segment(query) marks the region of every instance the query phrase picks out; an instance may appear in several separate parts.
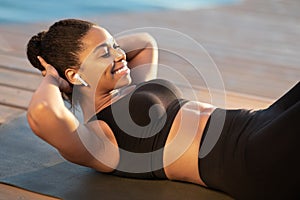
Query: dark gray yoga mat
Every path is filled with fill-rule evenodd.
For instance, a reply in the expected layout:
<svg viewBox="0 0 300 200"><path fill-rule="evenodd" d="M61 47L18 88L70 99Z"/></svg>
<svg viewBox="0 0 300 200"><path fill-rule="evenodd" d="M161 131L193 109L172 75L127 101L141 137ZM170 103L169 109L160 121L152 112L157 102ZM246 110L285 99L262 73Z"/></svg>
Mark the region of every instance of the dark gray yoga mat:
<svg viewBox="0 0 300 200"><path fill-rule="evenodd" d="M59 198L72 200L81 199L154 199L223 199L231 199L230 197L220 192L215 191L193 184L163 180L143 180L123 178L100 173L88 168L76 165L68 162L61 158L55 149L34 135L28 126L25 113L14 120L0 126L0 182L9 184L39 193L54 196Z"/></svg>

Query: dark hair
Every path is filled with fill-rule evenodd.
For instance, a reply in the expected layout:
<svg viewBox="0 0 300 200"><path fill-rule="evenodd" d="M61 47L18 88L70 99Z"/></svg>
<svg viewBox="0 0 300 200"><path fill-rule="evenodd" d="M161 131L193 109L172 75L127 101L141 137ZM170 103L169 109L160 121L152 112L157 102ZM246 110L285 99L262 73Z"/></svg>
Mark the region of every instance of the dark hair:
<svg viewBox="0 0 300 200"><path fill-rule="evenodd" d="M66 20L61 20L55 23L50 27L48 31L43 31L32 37L29 41L27 45L27 56L31 64L36 68L42 71L44 68L40 63L36 56L44 57L45 61L55 67L61 77L67 80L65 76L65 70L70 67L80 67L80 62L78 57L78 53L83 50L82 38L84 37L94 24L90 22L76 19L64 19ZM72 101L71 94L63 94L63 98L71 102Z"/></svg>

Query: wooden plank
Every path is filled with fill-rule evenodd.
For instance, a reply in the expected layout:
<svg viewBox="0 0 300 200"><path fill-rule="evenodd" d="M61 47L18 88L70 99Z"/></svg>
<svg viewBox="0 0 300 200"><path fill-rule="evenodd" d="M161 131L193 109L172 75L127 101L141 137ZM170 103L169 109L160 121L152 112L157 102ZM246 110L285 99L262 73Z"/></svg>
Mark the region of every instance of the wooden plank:
<svg viewBox="0 0 300 200"><path fill-rule="evenodd" d="M0 66L0 85L5 86L7 86L30 91L35 91L41 81L42 77L43 76L33 73L28 73L9 69L1 68Z"/></svg>
<svg viewBox="0 0 300 200"><path fill-rule="evenodd" d="M19 57L15 56L7 55L0 54L0 65L2 68L15 69L13 70L28 72L33 73L40 74L39 70L31 66L31 65L27 59L28 58L23 57Z"/></svg>
<svg viewBox="0 0 300 200"><path fill-rule="evenodd" d="M193 86L193 88L183 85L179 85L177 84L183 94L184 98L185 98L202 102L209 103L222 108L233 109L238 109L242 108L247 109L253 109L253 110L266 108L267 107L274 101L274 99L259 97L261 96L257 96L234 92L230 91L222 91L201 87Z"/></svg>
<svg viewBox="0 0 300 200"><path fill-rule="evenodd" d="M222 79L216 79L221 85L223 81L226 90L255 96L259 96L272 99L277 98L299 81L300 74L300 70L283 66L271 65L270 64L257 61L252 61L236 59L228 59L220 60L216 63ZM205 72L195 70L195 66L183 61L177 60L177 62L173 63L175 59L167 56L165 56L160 59L161 63L168 66L170 70L165 70L162 68L158 69L160 77L178 82L179 78L170 72L177 72L191 84L195 86L206 86L205 81L210 79ZM208 64L206 68L208 69L214 65ZM203 65L200 60L197 64Z"/></svg>
<svg viewBox="0 0 300 200"><path fill-rule="evenodd" d="M8 106L21 109L27 109L27 107L30 101L33 92L23 90L0 85L0 95L1 93L0 100L0 105Z"/></svg>
<svg viewBox="0 0 300 200"><path fill-rule="evenodd" d="M38 29L38 27L35 23L35 25L31 24L21 24L17 25L4 25L0 26L0 45L1 43L0 49L2 53L3 54L10 55L12 54L19 57L26 57L26 46L29 40L36 32L36 31L32 29Z"/></svg>
<svg viewBox="0 0 300 200"><path fill-rule="evenodd" d="M58 200L58 198L45 195L27 190L14 186L6 184L0 183L0 189L1 199L20 199L42 200Z"/></svg>

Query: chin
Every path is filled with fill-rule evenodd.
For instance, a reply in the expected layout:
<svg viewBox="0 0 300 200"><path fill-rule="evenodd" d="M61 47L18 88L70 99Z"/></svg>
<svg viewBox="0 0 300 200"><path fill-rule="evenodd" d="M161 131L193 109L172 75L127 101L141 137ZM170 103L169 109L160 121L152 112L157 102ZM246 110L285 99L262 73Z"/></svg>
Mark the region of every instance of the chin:
<svg viewBox="0 0 300 200"><path fill-rule="evenodd" d="M130 74L128 74L119 79L117 83L116 84L115 89L121 88L122 87L130 85L132 82L132 80Z"/></svg>

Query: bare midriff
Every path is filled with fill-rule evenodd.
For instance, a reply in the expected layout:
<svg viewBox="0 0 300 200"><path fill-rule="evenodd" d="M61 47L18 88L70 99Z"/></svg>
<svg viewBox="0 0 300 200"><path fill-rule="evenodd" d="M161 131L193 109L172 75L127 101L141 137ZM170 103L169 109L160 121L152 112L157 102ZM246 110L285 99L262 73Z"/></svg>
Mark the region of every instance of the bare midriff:
<svg viewBox="0 0 300 200"><path fill-rule="evenodd" d="M198 168L198 158L200 142L202 137L205 126L211 114L215 108L212 105L198 102L190 101L182 106L175 118L169 133L164 150L163 161L164 159L164 169L167 177L171 180L176 180L189 182L199 184L203 186L206 186L202 180Z"/></svg>

